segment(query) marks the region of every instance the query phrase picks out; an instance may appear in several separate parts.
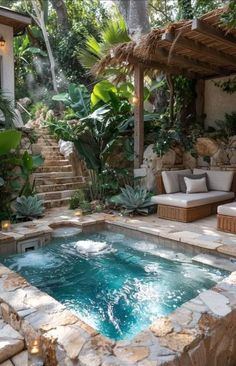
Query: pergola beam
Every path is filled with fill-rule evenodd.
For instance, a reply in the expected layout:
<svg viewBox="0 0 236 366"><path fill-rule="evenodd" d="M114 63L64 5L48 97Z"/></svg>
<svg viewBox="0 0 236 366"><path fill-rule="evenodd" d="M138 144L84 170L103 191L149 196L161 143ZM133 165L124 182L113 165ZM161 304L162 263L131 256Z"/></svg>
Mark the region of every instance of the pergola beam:
<svg viewBox="0 0 236 366"><path fill-rule="evenodd" d="M135 64L134 67L134 84L135 90L134 113L134 168L139 169L143 161L144 143L144 72L142 64Z"/></svg>
<svg viewBox="0 0 236 366"><path fill-rule="evenodd" d="M219 67L214 65L208 64L208 63L192 59L186 57L175 53L174 50L168 51L166 49L162 48L157 48L155 52L155 56L157 56L161 58L166 63L172 66L173 67L179 66L180 68L187 69L187 70L190 68L196 72L200 73L202 71L209 74L209 70L213 74L222 74L223 72L222 68ZM198 71L194 70L194 68L198 68ZM153 61L155 61L154 58Z"/></svg>
<svg viewBox="0 0 236 366"><path fill-rule="evenodd" d="M155 61L149 61L143 60L139 58L129 58L129 62L134 63L132 64L138 63L142 64L144 68L149 68L158 70L163 72L166 73L174 75L184 75L189 78L192 79L204 78L204 75L203 75L199 73L191 72L186 69L176 66L173 67L169 65L166 64L168 63L163 63Z"/></svg>
<svg viewBox="0 0 236 366"><path fill-rule="evenodd" d="M220 51L218 51L212 48L210 48L198 42L183 37L177 32L169 31L171 32L167 32L163 33L162 37L162 41L164 41L168 42L172 44L175 43L176 45L181 47L195 52L199 54L203 57L210 57L214 59L214 61L220 64L227 65L225 64L231 65L236 68L236 57L232 56L229 56Z"/></svg>
<svg viewBox="0 0 236 366"><path fill-rule="evenodd" d="M216 41L221 42L224 46L228 45L227 46L235 49L236 51L236 38L230 35L228 35L223 31L219 29L217 29L212 26L206 24L202 21L198 19L194 19L192 22L192 30L202 34Z"/></svg>

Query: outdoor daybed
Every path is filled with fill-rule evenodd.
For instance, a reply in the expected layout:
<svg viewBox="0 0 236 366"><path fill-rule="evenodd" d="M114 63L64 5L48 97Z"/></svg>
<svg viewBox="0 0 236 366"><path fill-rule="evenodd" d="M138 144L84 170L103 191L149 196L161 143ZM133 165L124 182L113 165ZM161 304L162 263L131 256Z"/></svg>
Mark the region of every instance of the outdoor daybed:
<svg viewBox="0 0 236 366"><path fill-rule="evenodd" d="M217 229L223 231L232 233L236 234L236 202L232 202L230 203L218 206L217 213L218 213L217 218Z"/></svg>
<svg viewBox="0 0 236 366"><path fill-rule="evenodd" d="M152 197L152 202L158 205L157 211L159 218L184 222L190 222L205 217L209 216L217 212L217 206L230 202L234 200L236 189L236 177L234 172L230 171L214 171L210 170L194 169L193 173L188 169L185 170L173 171L164 171L158 179L158 193L162 193ZM183 181L187 183L191 183L193 186L201 182L205 184L203 191L199 190L199 193L186 193L186 184L183 188ZM189 178L191 180L186 182L185 178ZM196 184L193 180L197 180Z"/></svg>

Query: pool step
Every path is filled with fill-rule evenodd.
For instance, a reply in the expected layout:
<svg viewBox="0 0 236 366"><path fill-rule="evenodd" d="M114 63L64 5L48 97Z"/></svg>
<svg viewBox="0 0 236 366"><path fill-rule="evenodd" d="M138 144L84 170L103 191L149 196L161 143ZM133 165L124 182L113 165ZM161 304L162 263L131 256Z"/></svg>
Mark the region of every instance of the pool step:
<svg viewBox="0 0 236 366"><path fill-rule="evenodd" d="M25 346L25 344L23 336L18 332L12 328L9 324L5 323L3 319L0 319L0 363L2 363L10 359L24 350Z"/></svg>
<svg viewBox="0 0 236 366"><path fill-rule="evenodd" d="M218 268L222 270L230 271L231 272L236 271L236 261L231 260L226 258L220 257L215 256L210 254L200 254L192 258L192 261L197 263L207 265L213 267Z"/></svg>

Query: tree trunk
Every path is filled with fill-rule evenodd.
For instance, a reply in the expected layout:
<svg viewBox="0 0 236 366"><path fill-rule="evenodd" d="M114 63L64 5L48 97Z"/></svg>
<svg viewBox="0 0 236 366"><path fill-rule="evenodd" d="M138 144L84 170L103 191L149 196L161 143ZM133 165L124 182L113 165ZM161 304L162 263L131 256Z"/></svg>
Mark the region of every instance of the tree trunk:
<svg viewBox="0 0 236 366"><path fill-rule="evenodd" d="M44 19L44 12L37 1L33 0L31 0L32 5L36 15L35 17L32 13L32 16L39 27L40 27L43 34L44 39L49 59L50 63L50 67L51 71L53 88L56 93L58 93L57 82L56 84L55 64L55 60L52 51L48 36L48 35Z"/></svg>
<svg viewBox="0 0 236 366"><path fill-rule="evenodd" d="M138 41L142 36L150 31L150 26L148 12L148 5L147 0L138 1L136 0L113 0L117 5L121 14L124 18L126 23L129 35L134 41Z"/></svg>
<svg viewBox="0 0 236 366"><path fill-rule="evenodd" d="M64 2L64 0L50 0L51 3L57 14L58 22L58 28L65 31L69 29L69 23L68 14L66 6Z"/></svg>

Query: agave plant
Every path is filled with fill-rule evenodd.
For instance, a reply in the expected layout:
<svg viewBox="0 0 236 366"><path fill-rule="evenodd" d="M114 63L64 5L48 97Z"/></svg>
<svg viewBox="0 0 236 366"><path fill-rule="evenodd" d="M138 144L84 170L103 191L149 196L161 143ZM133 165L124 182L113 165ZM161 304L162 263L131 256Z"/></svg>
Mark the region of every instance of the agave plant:
<svg viewBox="0 0 236 366"><path fill-rule="evenodd" d="M151 201L151 194L145 189L141 187L133 187L126 185L125 188L121 188L121 194L118 195L111 198L111 202L117 205L122 207L125 211L123 212L126 214L131 214L138 213L143 215L147 215L149 211L148 208L154 204Z"/></svg>
<svg viewBox="0 0 236 366"><path fill-rule="evenodd" d="M17 219L20 219L31 220L42 216L44 211L44 204L42 200L41 200L36 196L31 196L25 197L27 196L21 196L16 199L15 207L16 211L16 215Z"/></svg>

